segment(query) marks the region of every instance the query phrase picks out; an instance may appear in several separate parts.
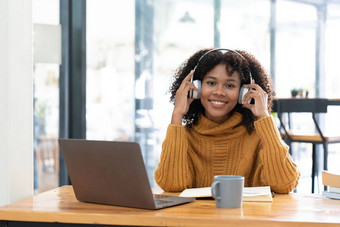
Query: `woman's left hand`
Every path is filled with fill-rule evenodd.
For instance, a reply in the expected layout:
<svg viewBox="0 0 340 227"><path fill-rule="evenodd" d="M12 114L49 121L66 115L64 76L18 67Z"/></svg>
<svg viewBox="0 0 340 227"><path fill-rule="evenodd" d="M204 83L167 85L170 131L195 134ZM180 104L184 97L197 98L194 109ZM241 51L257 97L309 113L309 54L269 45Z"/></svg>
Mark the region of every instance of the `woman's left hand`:
<svg viewBox="0 0 340 227"><path fill-rule="evenodd" d="M265 117L269 116L267 102L268 104L268 95L260 86L256 84L254 80L253 79L252 84L246 84L242 85L246 88L249 88L249 90L245 95L243 101L244 102L243 107L250 109L257 119L261 119ZM251 99L252 99L256 100L254 104L249 104L249 103Z"/></svg>

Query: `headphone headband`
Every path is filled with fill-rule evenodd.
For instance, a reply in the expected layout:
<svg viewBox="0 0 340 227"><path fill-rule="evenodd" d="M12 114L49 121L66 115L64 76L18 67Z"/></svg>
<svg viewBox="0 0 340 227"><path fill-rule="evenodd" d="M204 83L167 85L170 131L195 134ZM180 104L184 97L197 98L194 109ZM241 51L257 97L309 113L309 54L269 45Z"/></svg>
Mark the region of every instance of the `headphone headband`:
<svg viewBox="0 0 340 227"><path fill-rule="evenodd" d="M196 65L193 70L194 70L194 73L199 64L202 59L208 54L212 52L224 50L225 51L234 53L241 57L242 59L247 60L243 55L238 52L237 51L224 48L214 48L216 49L212 49L203 54L199 59L197 64ZM252 82L252 75L249 69L250 83L251 84ZM194 76L191 77L191 82L193 82L193 80Z"/></svg>

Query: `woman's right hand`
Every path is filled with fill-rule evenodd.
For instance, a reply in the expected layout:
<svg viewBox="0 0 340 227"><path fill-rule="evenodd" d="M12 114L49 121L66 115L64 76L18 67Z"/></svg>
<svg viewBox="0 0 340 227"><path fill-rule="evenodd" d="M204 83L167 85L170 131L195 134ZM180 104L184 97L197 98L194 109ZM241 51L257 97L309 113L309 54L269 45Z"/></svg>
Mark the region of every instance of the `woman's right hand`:
<svg viewBox="0 0 340 227"><path fill-rule="evenodd" d="M192 69L189 74L184 78L180 86L176 92L175 103L173 112L172 117L171 124L180 125L182 125L182 117L188 112L190 104L191 104L194 99L195 98L188 98L188 94L189 90L198 90L191 81L191 77L192 77L194 72Z"/></svg>

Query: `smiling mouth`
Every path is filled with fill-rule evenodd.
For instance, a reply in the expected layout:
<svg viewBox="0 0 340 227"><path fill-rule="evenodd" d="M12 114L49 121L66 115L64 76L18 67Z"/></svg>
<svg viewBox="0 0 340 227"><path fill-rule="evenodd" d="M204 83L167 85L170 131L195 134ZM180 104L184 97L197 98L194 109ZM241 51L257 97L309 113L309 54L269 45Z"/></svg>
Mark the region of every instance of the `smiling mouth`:
<svg viewBox="0 0 340 227"><path fill-rule="evenodd" d="M223 101L210 100L208 101L215 105L222 105L227 104L225 103L227 102Z"/></svg>

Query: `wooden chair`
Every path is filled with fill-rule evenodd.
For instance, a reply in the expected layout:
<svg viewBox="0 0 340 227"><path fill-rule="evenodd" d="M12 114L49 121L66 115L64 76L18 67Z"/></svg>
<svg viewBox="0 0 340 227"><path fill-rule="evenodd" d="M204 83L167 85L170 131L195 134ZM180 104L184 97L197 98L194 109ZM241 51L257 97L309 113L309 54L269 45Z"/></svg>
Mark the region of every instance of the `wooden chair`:
<svg viewBox="0 0 340 227"><path fill-rule="evenodd" d="M340 136L326 136L322 131L320 127L317 119L317 115L321 113L327 113L328 99L297 99L293 99L278 99L274 101L274 108L275 112L277 112L283 139L291 148L291 143L295 142L304 143L311 143L313 148L312 149L312 193L314 193L315 183L315 177L318 177L319 172L319 168L318 164L319 162L317 153L316 149L316 145L321 144L323 145L323 169L327 171L328 147L329 143L340 143ZM315 128L315 131L296 131L290 130L289 124L290 124L290 113L311 113ZM288 116L288 121L286 124L281 116L286 113ZM291 155L292 153L291 149L290 151Z"/></svg>
<svg viewBox="0 0 340 227"><path fill-rule="evenodd" d="M42 168L42 171L49 172L53 172L57 173L59 170L59 152L58 139L56 136L48 135L43 135L39 136L39 147L36 149L37 153L37 161Z"/></svg>

